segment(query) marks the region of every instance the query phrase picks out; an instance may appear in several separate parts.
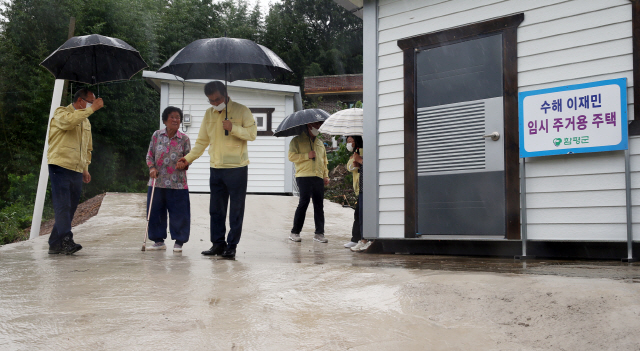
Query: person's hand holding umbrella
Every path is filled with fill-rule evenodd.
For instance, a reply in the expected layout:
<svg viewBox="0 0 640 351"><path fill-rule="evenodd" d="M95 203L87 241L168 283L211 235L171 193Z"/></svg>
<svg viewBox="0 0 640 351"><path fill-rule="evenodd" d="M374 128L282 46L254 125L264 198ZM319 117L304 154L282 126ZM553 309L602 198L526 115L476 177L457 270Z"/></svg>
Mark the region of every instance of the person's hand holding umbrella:
<svg viewBox="0 0 640 351"><path fill-rule="evenodd" d="M91 109L95 112L104 107L104 102L102 98L96 98L91 104Z"/></svg>

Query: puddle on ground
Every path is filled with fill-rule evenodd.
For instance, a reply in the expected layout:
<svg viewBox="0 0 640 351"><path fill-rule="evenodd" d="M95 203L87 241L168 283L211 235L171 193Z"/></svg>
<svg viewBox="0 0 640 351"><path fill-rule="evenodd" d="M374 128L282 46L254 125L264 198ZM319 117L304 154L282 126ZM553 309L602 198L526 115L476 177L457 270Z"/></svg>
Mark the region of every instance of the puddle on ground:
<svg viewBox="0 0 640 351"><path fill-rule="evenodd" d="M628 263L619 261L571 260L536 259L521 260L506 258L451 256L415 255L399 254L360 254L352 263L356 266L417 269L452 271L512 274L531 274L550 275L591 278L604 278L627 281L631 283L640 283L640 262Z"/></svg>

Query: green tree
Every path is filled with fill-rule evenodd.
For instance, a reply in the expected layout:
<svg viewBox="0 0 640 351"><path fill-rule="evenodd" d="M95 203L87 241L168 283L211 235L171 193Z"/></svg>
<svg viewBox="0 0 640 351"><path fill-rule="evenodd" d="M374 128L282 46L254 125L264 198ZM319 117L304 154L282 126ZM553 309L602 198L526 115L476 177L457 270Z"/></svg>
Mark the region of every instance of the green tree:
<svg viewBox="0 0 640 351"><path fill-rule="evenodd" d="M0 166L0 212L6 209L1 221L17 231L28 222L33 204L33 193L38 177L50 109L54 78L40 63L67 40L69 17L76 17L75 35L101 34L122 39L139 51L151 70L156 70L178 50L197 39L226 36L253 40L274 50L295 72L278 78L276 82L302 86L305 75L358 73L362 71L362 21L330 0L284 0L273 5L264 17L258 5L252 7L244 0L2 0L4 4L0 8L0 127L4 131L0 137L0 153L5 161ZM100 84L100 94L105 100L106 107L90 117L94 143L93 161L90 167L92 182L84 188L84 198L106 191L145 191L147 176L145 156L151 134L159 125L159 94L137 74L129 81ZM84 85L74 83L69 86L71 93ZM17 232L12 229L3 235L10 239ZM72 103L69 96L63 105Z"/></svg>
<svg viewBox="0 0 640 351"><path fill-rule="evenodd" d="M295 73L279 80L288 84L303 85L305 75L326 74L324 75L353 74L362 72L362 21L338 5L332 0L284 0L283 2L273 5L265 19L265 30L263 44L268 47L285 60Z"/></svg>

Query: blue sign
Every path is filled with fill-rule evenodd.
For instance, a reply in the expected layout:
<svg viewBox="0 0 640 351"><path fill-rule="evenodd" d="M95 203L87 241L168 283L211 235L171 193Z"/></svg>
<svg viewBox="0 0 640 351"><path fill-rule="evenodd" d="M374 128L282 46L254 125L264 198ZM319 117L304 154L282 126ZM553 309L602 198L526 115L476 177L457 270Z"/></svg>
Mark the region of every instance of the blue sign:
<svg viewBox="0 0 640 351"><path fill-rule="evenodd" d="M625 78L523 92L519 93L519 124L520 158L565 154L597 152L628 149L627 98L627 82Z"/></svg>

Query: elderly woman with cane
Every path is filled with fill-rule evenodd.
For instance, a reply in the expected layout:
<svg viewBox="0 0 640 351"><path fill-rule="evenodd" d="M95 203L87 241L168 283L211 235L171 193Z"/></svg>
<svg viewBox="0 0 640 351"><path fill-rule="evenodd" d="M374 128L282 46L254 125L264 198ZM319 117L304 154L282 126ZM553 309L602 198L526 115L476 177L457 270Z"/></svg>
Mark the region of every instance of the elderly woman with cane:
<svg viewBox="0 0 640 351"><path fill-rule="evenodd" d="M162 120L166 128L154 132L146 158L150 176L147 198L148 224L148 238L155 243L145 250L166 250L164 241L167 237L167 212L170 219L169 229L172 240L176 240L172 251L181 253L183 244L189 240L190 230L190 204L186 173L186 169L180 170L176 167L178 160L188 154L191 149L189 137L179 131L183 116L182 112L178 107L169 106L162 112Z"/></svg>

